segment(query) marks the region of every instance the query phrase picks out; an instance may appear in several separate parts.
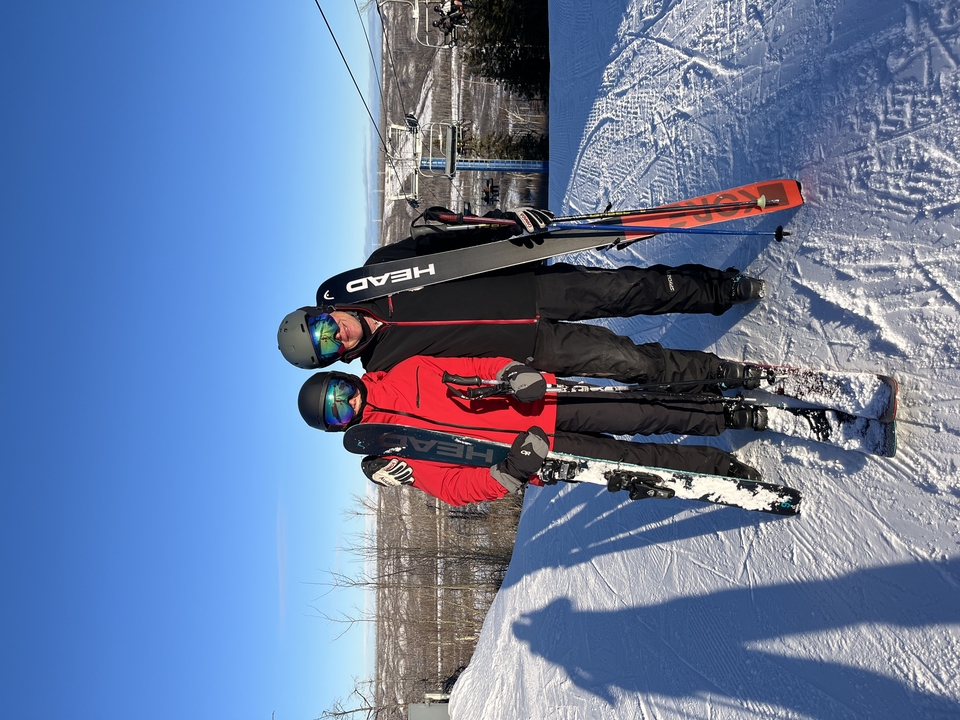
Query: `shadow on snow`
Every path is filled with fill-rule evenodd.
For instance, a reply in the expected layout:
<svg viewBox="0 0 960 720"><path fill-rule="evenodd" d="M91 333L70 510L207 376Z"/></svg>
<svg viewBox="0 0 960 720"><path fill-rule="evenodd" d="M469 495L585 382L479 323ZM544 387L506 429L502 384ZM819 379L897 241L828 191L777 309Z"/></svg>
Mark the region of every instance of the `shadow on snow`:
<svg viewBox="0 0 960 720"><path fill-rule="evenodd" d="M696 501L674 499L629 501L624 494L612 494L594 485L565 487L561 493L552 488L545 488L532 500L537 505L534 512L525 503L516 547L525 554L523 564L512 562L502 587L511 587L525 575L549 567L573 567L606 555L759 525L768 522L791 522L789 518L735 508L714 506ZM677 517L692 509L703 509L708 511Z"/></svg>
<svg viewBox="0 0 960 720"><path fill-rule="evenodd" d="M615 706L619 694L646 694L676 698L704 697L723 704L763 703L816 717L851 718L955 717L960 714L959 703L868 668L837 664L826 658L791 657L791 647L771 647L785 635L823 632L860 625L885 624L906 629L960 622L960 605L957 601L960 559L932 564L913 563L858 571L842 577L804 583L743 588L672 600L657 605L610 611L578 611L568 598L559 598L539 610L527 613L513 623L513 632L534 654L563 667L574 684ZM900 673L917 677L917 686L936 673L919 657L915 668L899 667ZM881 642L865 642L868 661L888 655Z"/></svg>

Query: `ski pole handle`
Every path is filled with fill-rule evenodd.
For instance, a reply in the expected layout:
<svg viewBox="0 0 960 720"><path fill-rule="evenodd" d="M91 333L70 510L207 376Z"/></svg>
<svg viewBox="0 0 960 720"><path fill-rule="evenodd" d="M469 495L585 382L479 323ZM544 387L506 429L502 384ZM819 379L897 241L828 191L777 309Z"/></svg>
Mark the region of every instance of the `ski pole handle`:
<svg viewBox="0 0 960 720"><path fill-rule="evenodd" d="M518 225L515 221L504 218L494 218L453 213L443 212L430 213L437 221L449 224L461 225L462 224L512 227Z"/></svg>
<svg viewBox="0 0 960 720"><path fill-rule="evenodd" d="M441 380L456 396L466 399L476 399L506 394L510 392L499 381L482 379L477 376L467 377L456 375L445 371ZM466 390L462 390L454 385L470 387Z"/></svg>
<svg viewBox="0 0 960 720"><path fill-rule="evenodd" d="M480 386L486 384L479 376L466 377L453 374L445 371L442 377L442 382L447 385L454 384L464 386Z"/></svg>

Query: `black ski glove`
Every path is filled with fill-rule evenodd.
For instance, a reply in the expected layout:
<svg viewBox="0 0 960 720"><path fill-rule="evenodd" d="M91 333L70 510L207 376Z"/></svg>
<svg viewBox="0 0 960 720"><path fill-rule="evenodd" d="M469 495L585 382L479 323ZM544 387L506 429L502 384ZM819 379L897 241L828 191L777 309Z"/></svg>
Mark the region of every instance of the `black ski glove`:
<svg viewBox="0 0 960 720"><path fill-rule="evenodd" d="M512 444L507 458L490 469L493 478L511 492L515 492L535 474L540 470L549 452L549 442L548 437L544 430L534 425L526 432L520 433Z"/></svg>
<svg viewBox="0 0 960 720"><path fill-rule="evenodd" d="M415 480L412 468L405 462L395 458L391 459L378 456L366 456L361 463L362 472L374 483L385 487L393 487L412 484Z"/></svg>
<svg viewBox="0 0 960 720"><path fill-rule="evenodd" d="M546 382L541 374L533 368L518 362L514 362L507 365L498 372L496 379L508 383L514 396L518 401L526 403L539 401L544 397L546 390Z"/></svg>
<svg viewBox="0 0 960 720"><path fill-rule="evenodd" d="M545 230L550 223L554 218L554 214L549 210L530 207L520 207L505 212L504 216L512 220L517 223L517 229L513 231L515 235L529 234Z"/></svg>

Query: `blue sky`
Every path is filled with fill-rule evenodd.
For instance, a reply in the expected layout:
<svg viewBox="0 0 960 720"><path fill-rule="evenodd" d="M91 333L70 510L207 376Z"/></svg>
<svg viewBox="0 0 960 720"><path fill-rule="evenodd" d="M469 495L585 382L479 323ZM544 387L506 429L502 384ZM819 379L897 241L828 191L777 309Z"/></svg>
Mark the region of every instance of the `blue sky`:
<svg viewBox="0 0 960 720"><path fill-rule="evenodd" d="M24 718L265 718L314 718L365 672L362 631L330 644L342 629L317 618L313 606L332 615L364 600L342 593L320 599L325 569L345 566L336 548L355 527L340 512L366 486L356 462L339 443L305 426L296 411L296 392L307 375L285 363L276 349L275 330L284 313L308 303L325 276L362 262L368 212L364 170L372 154L370 123L313 2L139 2L5 3L0 11L2 302L2 566L3 578L1 716ZM369 55L353 2L324 8L369 99Z"/></svg>

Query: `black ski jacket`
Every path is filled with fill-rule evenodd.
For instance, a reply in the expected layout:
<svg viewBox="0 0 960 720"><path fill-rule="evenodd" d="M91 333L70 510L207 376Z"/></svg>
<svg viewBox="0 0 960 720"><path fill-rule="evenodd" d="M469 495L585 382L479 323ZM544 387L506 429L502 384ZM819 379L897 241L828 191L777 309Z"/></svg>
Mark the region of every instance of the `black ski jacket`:
<svg viewBox="0 0 960 720"><path fill-rule="evenodd" d="M357 358L368 372L388 370L404 359L418 355L438 357L508 357L524 361L533 355L539 319L533 270L537 263L446 282L355 304L334 305L335 309L371 316L381 324L368 339L342 357L347 362ZM510 230L486 229L432 235L404 240L381 248L371 254L365 265L418 256L499 240L510 236ZM318 307L327 304L318 296Z"/></svg>

